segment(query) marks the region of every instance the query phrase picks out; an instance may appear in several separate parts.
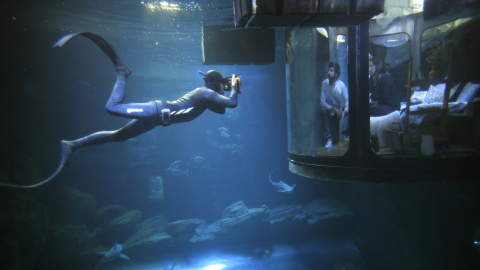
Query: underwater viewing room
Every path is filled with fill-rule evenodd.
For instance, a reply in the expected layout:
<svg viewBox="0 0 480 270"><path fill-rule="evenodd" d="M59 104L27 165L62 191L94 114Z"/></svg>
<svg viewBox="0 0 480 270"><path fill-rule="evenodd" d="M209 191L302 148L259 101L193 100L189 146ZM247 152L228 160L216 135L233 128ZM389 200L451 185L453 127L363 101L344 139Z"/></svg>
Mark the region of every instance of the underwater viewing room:
<svg viewBox="0 0 480 270"><path fill-rule="evenodd" d="M335 270L480 269L480 22L480 1L476 0L163 0L48 0L44 1L23 0L1 3L2 50L0 155L0 268L12 270L56 269L60 270L237 269Z"/></svg>

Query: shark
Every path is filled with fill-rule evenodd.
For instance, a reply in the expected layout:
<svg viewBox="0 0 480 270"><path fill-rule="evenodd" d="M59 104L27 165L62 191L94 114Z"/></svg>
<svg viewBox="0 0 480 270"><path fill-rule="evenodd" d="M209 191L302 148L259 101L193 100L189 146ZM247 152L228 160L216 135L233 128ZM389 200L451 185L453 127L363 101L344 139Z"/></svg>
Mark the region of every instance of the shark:
<svg viewBox="0 0 480 270"><path fill-rule="evenodd" d="M114 261L119 258L127 260L129 260L131 259L127 256L121 253L123 248L121 244L118 244L116 240L114 245L109 251L103 252L98 252L97 255L104 255L99 263L100 264L102 264Z"/></svg>
<svg viewBox="0 0 480 270"><path fill-rule="evenodd" d="M297 185L290 186L282 181L281 180L278 182L274 182L272 179L272 175L274 172L273 170L269 175L269 180L272 185L276 187L278 192L292 193L294 188Z"/></svg>
<svg viewBox="0 0 480 270"><path fill-rule="evenodd" d="M218 127L218 131L219 131L221 136L225 138L229 138L230 136L229 131L228 129L224 127L220 127L219 129Z"/></svg>
<svg viewBox="0 0 480 270"><path fill-rule="evenodd" d="M181 169L186 166L183 161L178 160L170 164L169 168L165 169L165 170L169 171L171 175L178 176L185 176L183 175L189 176L188 168L187 170Z"/></svg>

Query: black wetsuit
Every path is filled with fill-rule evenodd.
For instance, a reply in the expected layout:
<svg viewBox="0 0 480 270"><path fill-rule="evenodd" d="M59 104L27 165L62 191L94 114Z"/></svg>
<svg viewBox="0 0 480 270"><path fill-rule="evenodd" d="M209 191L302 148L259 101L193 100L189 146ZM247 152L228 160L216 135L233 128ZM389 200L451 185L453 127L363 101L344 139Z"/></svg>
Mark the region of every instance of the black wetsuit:
<svg viewBox="0 0 480 270"><path fill-rule="evenodd" d="M125 92L125 81L132 72L109 43L102 37L96 34L88 32L70 34L60 39L54 46L60 47L73 38L80 35L84 36L90 39L101 48L104 53L110 58L117 72L117 79L112 91L111 95L106 105L106 109L110 114L127 118L134 119L120 129L113 131L101 131L73 141L64 141L73 149L85 146L111 142L123 141L134 137L144 133L159 125L165 125L190 121L196 118L207 109L220 114L224 113L226 107L233 108L237 106L238 94L236 88L232 90L229 98L219 94L213 90L206 87L200 87L186 94L177 100L172 102L166 101L153 101L145 103L132 103L124 104ZM167 122L162 119L162 109L170 109L170 118Z"/></svg>
<svg viewBox="0 0 480 270"><path fill-rule="evenodd" d="M226 107L233 108L237 106L238 95L236 90L232 90L230 97L226 97L206 87L200 87L186 94L180 98L174 101L153 101L145 103L122 103L125 96L125 78L121 76L117 76L117 80L113 89L110 97L106 105L106 110L113 115L134 119L118 130L112 131L101 131L76 140L71 142L75 148L109 142L117 142L132 138L146 132L159 125L168 125L172 123L178 123L191 121L208 109L216 113L223 114ZM166 123L162 118L162 109L170 109L170 120Z"/></svg>
<svg viewBox="0 0 480 270"><path fill-rule="evenodd" d="M200 87L186 94L182 97L174 101L153 101L145 103L132 103L124 104L125 92L125 80L132 72L118 55L106 39L94 33L88 32L81 33L74 33L64 36L55 43L53 47L62 47L70 40L78 36L83 36L93 41L109 58L112 62L117 73L117 79L112 91L111 95L106 105L106 110L113 115L133 119L120 129L112 131L100 131L78 139L70 141L64 140L61 141L62 153L62 158L58 167L53 174L44 180L35 184L29 185L18 185L0 182L0 186L19 188L33 188L44 184L55 178L62 170L66 164L72 152L76 149L81 147L100 144L110 142L117 142L126 140L137 136L146 132L159 125L168 125L174 123L188 122L196 118L208 109L216 113L223 114L226 107L233 108L237 106L238 94L236 87L232 87L230 97L226 97L207 87ZM220 88L220 82L216 83L211 86Z"/></svg>
<svg viewBox="0 0 480 270"><path fill-rule="evenodd" d="M153 101L146 103L132 103L122 104L125 94L125 84L123 78L118 78L109 100L106 106L107 111L113 115L129 118L147 120L151 121L154 120L158 125L163 124L161 112L164 109L169 109L171 114L171 123L178 123L191 121L208 109L216 113L223 114L226 107L233 108L237 106L237 94L229 98L219 94L213 90L206 87L201 87L189 92L180 98L174 101Z"/></svg>

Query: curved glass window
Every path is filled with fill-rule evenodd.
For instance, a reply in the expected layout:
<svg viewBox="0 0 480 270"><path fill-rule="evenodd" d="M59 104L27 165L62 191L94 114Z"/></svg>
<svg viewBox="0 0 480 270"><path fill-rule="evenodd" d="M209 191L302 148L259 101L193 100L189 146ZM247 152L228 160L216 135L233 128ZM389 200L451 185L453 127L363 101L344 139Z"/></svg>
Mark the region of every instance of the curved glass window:
<svg viewBox="0 0 480 270"><path fill-rule="evenodd" d="M345 154L349 146L348 117L349 104L347 61L347 43L346 28L330 28L302 29L286 29L286 50L287 62L286 67L288 86L287 84L289 113L289 152L300 155L315 156L340 156Z"/></svg>
<svg viewBox="0 0 480 270"><path fill-rule="evenodd" d="M474 123L479 121L475 111L478 111L480 72L480 65L477 60L480 56L478 49L480 42L478 35L480 17L468 19L460 19L431 27L423 32L421 39L421 56L419 77L423 83L415 87L411 99L409 129L410 133L414 135L410 143L419 153L425 152L422 141L427 137L431 142L432 148L431 152L446 153L454 155L475 151L478 147L478 132Z"/></svg>
<svg viewBox="0 0 480 270"><path fill-rule="evenodd" d="M406 94L407 96L406 86L408 79L409 62L411 53L411 49L410 37L405 33L397 33L388 35L376 36L370 37L369 54L369 73L370 81L369 85L370 109L370 127L372 147L377 154L382 155L395 155L404 151L404 145L402 144L404 133L401 124L401 109L405 108Z"/></svg>

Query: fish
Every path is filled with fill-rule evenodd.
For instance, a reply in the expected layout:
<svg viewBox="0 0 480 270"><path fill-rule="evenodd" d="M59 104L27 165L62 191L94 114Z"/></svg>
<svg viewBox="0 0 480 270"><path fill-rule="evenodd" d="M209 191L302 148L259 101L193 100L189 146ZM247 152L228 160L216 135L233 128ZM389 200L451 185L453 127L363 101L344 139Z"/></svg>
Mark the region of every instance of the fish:
<svg viewBox="0 0 480 270"><path fill-rule="evenodd" d="M188 175L188 169L185 170L181 169L181 166L184 166L184 162L179 160L177 160L170 164L169 168L165 169L170 172L171 175L178 176Z"/></svg>
<svg viewBox="0 0 480 270"><path fill-rule="evenodd" d="M230 133L229 135L226 131L222 131L220 134L221 136L225 138L229 138L230 137Z"/></svg>
<svg viewBox="0 0 480 270"><path fill-rule="evenodd" d="M292 193L294 188L297 185L290 186L282 181L276 182L272 181L272 174L276 171L271 171L269 175L269 180L271 184L275 187L276 187L278 192Z"/></svg>
<svg viewBox="0 0 480 270"><path fill-rule="evenodd" d="M200 164L204 162L205 160L206 159L200 156L197 156L191 159L193 163L198 164Z"/></svg>
<svg viewBox="0 0 480 270"><path fill-rule="evenodd" d="M183 164L183 161L179 160L172 162L166 170L176 170L180 168L180 166L184 165Z"/></svg>
<svg viewBox="0 0 480 270"><path fill-rule="evenodd" d="M98 252L97 255L103 255L102 259L100 260L99 264L102 264L114 261L119 258L127 260L129 260L131 259L127 256L121 253L123 248L121 244L118 244L116 240L114 245L109 251L105 252Z"/></svg>
<svg viewBox="0 0 480 270"><path fill-rule="evenodd" d="M224 127L220 127L219 129L218 127L218 131L219 131L221 136L225 138L229 138L230 136L229 131L228 129Z"/></svg>

